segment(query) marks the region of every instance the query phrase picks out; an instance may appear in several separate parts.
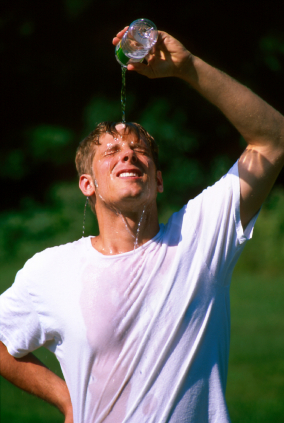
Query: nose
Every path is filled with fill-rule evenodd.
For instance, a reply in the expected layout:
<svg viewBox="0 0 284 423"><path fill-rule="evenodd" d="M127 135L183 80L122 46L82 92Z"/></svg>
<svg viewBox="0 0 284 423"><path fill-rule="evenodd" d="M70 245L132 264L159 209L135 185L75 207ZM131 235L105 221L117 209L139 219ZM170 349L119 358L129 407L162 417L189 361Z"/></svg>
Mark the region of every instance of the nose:
<svg viewBox="0 0 284 423"><path fill-rule="evenodd" d="M134 163L138 160L137 159L135 152L131 149L127 149L127 150L123 152L122 159L123 162L127 162Z"/></svg>

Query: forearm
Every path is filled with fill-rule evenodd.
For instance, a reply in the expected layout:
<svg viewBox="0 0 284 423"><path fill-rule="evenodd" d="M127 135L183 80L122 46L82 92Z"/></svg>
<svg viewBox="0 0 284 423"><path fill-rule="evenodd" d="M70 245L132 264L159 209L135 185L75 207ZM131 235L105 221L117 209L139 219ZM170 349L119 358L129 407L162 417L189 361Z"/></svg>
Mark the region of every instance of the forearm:
<svg viewBox="0 0 284 423"><path fill-rule="evenodd" d="M177 77L186 81L205 98L221 110L241 134L248 143L259 151L263 148L266 157L265 150L268 146L268 158L284 160L284 117L250 90L227 75L211 66L192 54L177 40L163 31L159 31L158 40L153 52L147 56L148 64L135 63L128 65L128 70L135 70L139 73L150 78ZM124 31L120 31L114 39L112 43L117 44L123 35Z"/></svg>
<svg viewBox="0 0 284 423"><path fill-rule="evenodd" d="M60 378L44 366L33 354L29 354L22 358L18 359L15 358L9 354L4 344L0 341L0 374L10 382L22 389L46 401L55 406L66 416L71 407L72 409L69 391L65 382Z"/></svg>
<svg viewBox="0 0 284 423"><path fill-rule="evenodd" d="M184 70L180 77L186 81L196 90L209 101L220 109L242 135L248 144L258 146L263 146L272 145L274 149L284 150L284 120L283 116L250 90L227 75L207 64L193 55L188 65Z"/></svg>

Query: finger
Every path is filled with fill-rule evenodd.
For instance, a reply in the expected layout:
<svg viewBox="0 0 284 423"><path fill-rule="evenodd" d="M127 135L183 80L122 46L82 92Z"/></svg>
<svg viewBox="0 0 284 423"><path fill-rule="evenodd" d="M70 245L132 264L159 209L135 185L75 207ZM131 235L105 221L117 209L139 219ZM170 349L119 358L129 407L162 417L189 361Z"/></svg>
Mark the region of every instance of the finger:
<svg viewBox="0 0 284 423"><path fill-rule="evenodd" d="M130 71L135 71L140 74L151 78L152 73L153 73L151 69L148 65L141 63L130 63L129 65L128 63L127 69Z"/></svg>
<svg viewBox="0 0 284 423"><path fill-rule="evenodd" d="M131 63L127 65L127 70L133 71L137 71L141 70L142 67L142 70L145 65L141 63Z"/></svg>
<svg viewBox="0 0 284 423"><path fill-rule="evenodd" d="M116 35L116 37L121 38L122 38L126 31L128 30L129 26L126 26L123 30L119 31Z"/></svg>
<svg viewBox="0 0 284 423"><path fill-rule="evenodd" d="M121 40L121 38L115 37L114 37L112 41L113 46L114 45L117 45Z"/></svg>
<svg viewBox="0 0 284 423"><path fill-rule="evenodd" d="M115 37L113 38L112 43L113 45L117 45L120 41L125 33L129 27L130 26L126 26L123 30L119 31Z"/></svg>

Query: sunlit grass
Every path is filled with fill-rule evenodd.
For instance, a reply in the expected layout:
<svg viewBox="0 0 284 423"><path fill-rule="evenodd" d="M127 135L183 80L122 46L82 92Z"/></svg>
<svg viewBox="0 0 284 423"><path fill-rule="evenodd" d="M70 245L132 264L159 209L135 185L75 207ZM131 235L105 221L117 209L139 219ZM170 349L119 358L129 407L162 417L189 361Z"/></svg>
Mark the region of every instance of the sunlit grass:
<svg viewBox="0 0 284 423"><path fill-rule="evenodd" d="M282 423L284 414L284 336L284 309L283 305L284 295L284 275L279 275L271 279L258 273L252 274L243 274L236 271L231 290L231 308L232 316L231 347L227 393L227 400L232 423L246 422L265 423L271 422Z"/></svg>

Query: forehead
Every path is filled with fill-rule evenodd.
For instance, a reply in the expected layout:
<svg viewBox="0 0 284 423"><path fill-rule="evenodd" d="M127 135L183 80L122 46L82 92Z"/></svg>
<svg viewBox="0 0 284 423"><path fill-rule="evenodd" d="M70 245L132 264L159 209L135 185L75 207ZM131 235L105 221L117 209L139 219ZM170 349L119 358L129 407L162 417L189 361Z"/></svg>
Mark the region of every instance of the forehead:
<svg viewBox="0 0 284 423"><path fill-rule="evenodd" d="M106 133L100 136L99 141L99 145L96 147L102 149L110 148L115 145L127 143L128 144L141 144L144 146L149 147L148 143L145 138L142 134L138 135L136 132L132 130L126 133L122 131L118 131L118 132L113 134L111 133Z"/></svg>

